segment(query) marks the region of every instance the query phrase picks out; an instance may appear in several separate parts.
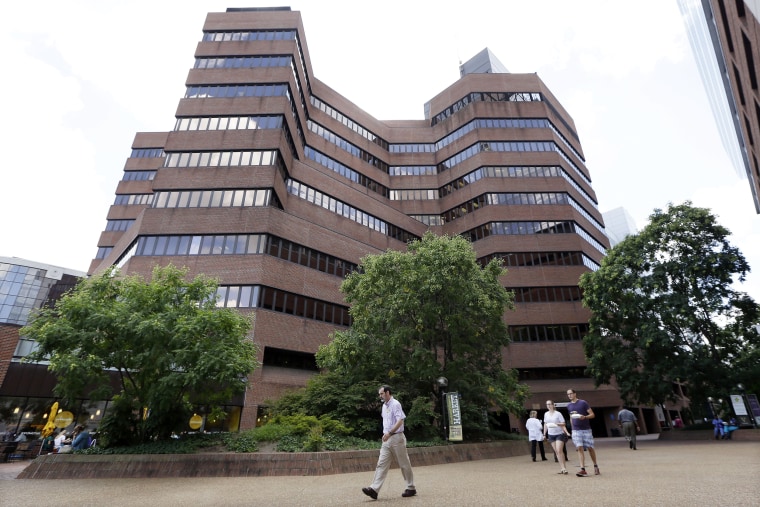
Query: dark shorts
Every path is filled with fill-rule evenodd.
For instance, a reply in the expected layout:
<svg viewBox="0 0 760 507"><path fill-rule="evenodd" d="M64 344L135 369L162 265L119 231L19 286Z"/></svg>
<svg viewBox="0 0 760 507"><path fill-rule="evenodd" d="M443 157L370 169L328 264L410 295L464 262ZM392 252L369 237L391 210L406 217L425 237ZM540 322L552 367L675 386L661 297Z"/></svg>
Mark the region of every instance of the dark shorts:
<svg viewBox="0 0 760 507"><path fill-rule="evenodd" d="M554 442L558 440L562 441L563 442L567 442L568 439L566 434L562 433L563 434L553 435L549 434L547 435L549 442Z"/></svg>

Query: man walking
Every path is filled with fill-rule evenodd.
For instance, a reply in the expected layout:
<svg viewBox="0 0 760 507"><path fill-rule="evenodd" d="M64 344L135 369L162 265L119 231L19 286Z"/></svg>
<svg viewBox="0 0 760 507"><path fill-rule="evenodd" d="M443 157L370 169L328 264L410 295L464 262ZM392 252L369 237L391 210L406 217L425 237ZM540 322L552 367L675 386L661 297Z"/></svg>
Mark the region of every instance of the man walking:
<svg viewBox="0 0 760 507"><path fill-rule="evenodd" d="M618 414L618 421L625 437L629 444L630 449L635 450L637 449L636 438L637 433L640 429L637 423L637 419L636 415L625 407L623 407Z"/></svg>
<svg viewBox="0 0 760 507"><path fill-rule="evenodd" d="M594 465L594 471L595 475L600 475L594 448L594 440L589 420L595 418L595 414L589 405L585 400L578 399L576 392L572 389L568 389L567 394L571 402L567 406L572 424L572 439L578 453L581 470L575 474L579 477L587 477L588 475L585 469L585 457L584 450L587 449Z"/></svg>
<svg viewBox="0 0 760 507"><path fill-rule="evenodd" d="M373 482L371 486L362 488L362 492L373 499L377 499L380 490L384 482L391 463L391 456L393 456L398 464L406 484L406 488L401 497L410 497L416 495L416 489L413 478L413 474L406 447L406 439L404 435L404 425L405 415L400 404L392 395L392 389L385 384L379 390L378 394L383 402L382 409L383 431L382 444Z"/></svg>

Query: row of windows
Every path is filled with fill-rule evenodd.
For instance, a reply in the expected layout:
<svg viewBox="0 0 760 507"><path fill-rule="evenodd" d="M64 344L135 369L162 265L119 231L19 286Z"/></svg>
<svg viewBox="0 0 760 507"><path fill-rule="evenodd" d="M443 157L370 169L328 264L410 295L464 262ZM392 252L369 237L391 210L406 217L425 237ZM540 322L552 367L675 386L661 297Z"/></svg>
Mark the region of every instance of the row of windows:
<svg viewBox="0 0 760 507"><path fill-rule="evenodd" d="M582 228L572 221L516 221L514 222L491 222L466 231L463 235L470 238L472 242L479 240L492 235L520 235L543 234L577 234L603 254L607 253L605 247L595 239Z"/></svg>
<svg viewBox="0 0 760 507"><path fill-rule="evenodd" d="M548 118L478 118L469 122L452 133L443 138L436 143L436 149L440 149L461 138L468 133L476 129L493 128L505 129L508 128L546 128L552 131L579 160L584 160L574 147L569 143L565 137L553 124Z"/></svg>
<svg viewBox="0 0 760 507"><path fill-rule="evenodd" d="M228 189L224 190L194 190L172 191L161 191L156 193L154 208L197 208L220 207L263 207L270 206L274 193L271 189Z"/></svg>
<svg viewBox="0 0 760 507"><path fill-rule="evenodd" d="M219 286L216 295L217 307L238 308L261 308L309 319L321 321L342 326L351 326L351 320L348 307L265 286L255 285L242 285L238 286Z"/></svg>
<svg viewBox="0 0 760 507"><path fill-rule="evenodd" d="M500 193L484 194L466 203L464 203L448 211L443 214L444 221L449 222L483 206L492 205L570 205L589 221L598 230L606 235L604 227L567 193L560 192L558 193Z"/></svg>
<svg viewBox="0 0 760 507"><path fill-rule="evenodd" d="M323 253L287 240L272 236L269 236L266 251L269 255L283 259L287 261L305 266L325 273L343 278L352 272L358 269L357 265L339 258Z"/></svg>
<svg viewBox="0 0 760 507"><path fill-rule="evenodd" d="M386 149L388 148L388 143L372 132L341 113L341 112L316 97L312 95L310 99L312 105L356 133L368 140Z"/></svg>
<svg viewBox="0 0 760 507"><path fill-rule="evenodd" d="M135 149L132 149L130 156L132 158L156 158L163 157L164 153L163 148L139 148Z"/></svg>
<svg viewBox="0 0 760 507"><path fill-rule="evenodd" d="M363 150L319 124L311 120L307 120L307 129L350 154L356 157L361 157L362 152Z"/></svg>
<svg viewBox="0 0 760 507"><path fill-rule="evenodd" d="M224 42L247 41L261 41L284 40L295 40L302 68L306 69L303 53L297 31L293 30L254 30L250 31L233 31L211 32L204 32L203 42ZM298 82L297 75L295 80ZM308 75L306 79L308 83Z"/></svg>
<svg viewBox="0 0 760 507"><path fill-rule="evenodd" d="M543 192L541 193L496 193L484 194L486 205L567 205L570 199L567 193L561 192Z"/></svg>
<svg viewBox="0 0 760 507"><path fill-rule="evenodd" d="M258 234L248 234L236 235L192 235L170 236L139 236L134 256L175 256L198 255L230 255L263 254L267 236Z"/></svg>
<svg viewBox="0 0 760 507"><path fill-rule="evenodd" d="M451 168L480 153L489 152L550 152L555 151L555 144L550 141L517 142L501 141L492 141L488 142L481 142L474 144L439 164L439 173Z"/></svg>
<svg viewBox="0 0 760 507"><path fill-rule="evenodd" d="M389 167L386 162L367 151L359 148L322 126L311 120L307 122L309 130L350 154L364 161L368 164L387 174Z"/></svg>
<svg viewBox="0 0 760 507"><path fill-rule="evenodd" d="M483 194L469 201L444 212L442 218L444 222L450 222L455 220L484 206L493 205L564 205L568 204L569 196L565 193L493 193L489 194Z"/></svg>
<svg viewBox="0 0 760 507"><path fill-rule="evenodd" d="M591 214L587 212L585 208L573 198L569 197L569 204L585 218L599 231L606 236L606 231L604 226L595 218Z"/></svg>
<svg viewBox="0 0 760 507"><path fill-rule="evenodd" d="M483 166L454 181L440 188L440 196L443 197L457 190L486 177L499 178L535 178L562 177L567 181L580 193L585 197L587 202L597 209L597 205L592 199L590 195L575 182L563 168L559 166ZM581 213L586 213L584 209Z"/></svg>
<svg viewBox="0 0 760 507"><path fill-rule="evenodd" d="M120 194L115 197L114 205L150 205L153 200L153 194Z"/></svg>
<svg viewBox="0 0 760 507"><path fill-rule="evenodd" d="M287 182L288 193L295 195L314 204L351 220L403 242L408 242L414 239L419 239L418 237L396 226L387 223L351 206L297 181L290 179Z"/></svg>
<svg viewBox="0 0 760 507"><path fill-rule="evenodd" d="M113 247L99 247L96 254L96 259L103 259L107 257L110 254L113 249Z"/></svg>
<svg viewBox="0 0 760 507"><path fill-rule="evenodd" d="M467 107L470 103L479 102L520 102L543 101L542 94L535 92L472 92L461 99L431 119L431 127L442 121L452 116L459 111Z"/></svg>
<svg viewBox="0 0 760 507"><path fill-rule="evenodd" d="M220 151L198 152L179 152L169 153L165 162L164 167L180 167L184 168L203 167L251 166L258 166L273 165L277 159L277 152L274 150L253 150L249 151Z"/></svg>
<svg viewBox="0 0 760 507"><path fill-rule="evenodd" d="M154 180L156 173L155 169L148 171L125 171L122 178L122 181L147 181Z"/></svg>
<svg viewBox="0 0 760 507"><path fill-rule="evenodd" d="M584 160L551 123L548 119L543 118L533 119L507 119L477 119L472 121L434 144L398 144L390 145L391 152L402 153L435 152L477 128L551 128L554 133L558 135L565 144L579 159ZM384 162L313 121L308 120L308 128L313 132L352 155L361 158L376 167L389 173L398 171L398 167L390 167ZM497 142L492 149L489 143L481 143L477 148L471 147L473 152L468 154L466 150L455 157L463 155L462 160L454 160L456 164L480 151L558 151L585 181L590 184L590 181L560 149L554 144L542 146L542 143L517 143ZM596 204L586 192L582 190L583 194L596 209ZM429 165L424 172L428 173L431 168ZM432 174L439 172L433 169ZM453 160L449 159L444 165ZM579 187L573 180L574 186ZM403 173L408 174L408 170Z"/></svg>
<svg viewBox="0 0 760 507"><path fill-rule="evenodd" d="M194 66L195 69L237 68L281 67L292 66L292 57L288 55L286 56L234 56L210 58L206 57L196 58Z"/></svg>
<svg viewBox="0 0 760 507"><path fill-rule="evenodd" d="M388 170L389 176L409 176L432 175L438 174L438 168L435 166L389 166Z"/></svg>
<svg viewBox="0 0 760 507"><path fill-rule="evenodd" d="M431 189L398 190L391 191L342 164L312 149L308 149L306 155L314 160L353 181L364 183L371 190L376 190L368 185L374 184L382 189L381 196L385 191L391 200L415 200L436 199L438 191ZM428 225L439 225L457 218L471 210L465 205L446 212L441 220L423 215L412 217ZM604 233L604 228L581 206L574 201L570 199L577 210L600 230ZM568 195L563 193L565 202L502 202L488 204L568 204ZM542 172L541 176L546 177L545 171L539 171L535 168L531 168L526 171L519 170L515 168L510 168L505 172L514 174L537 173ZM497 169L492 167L491 171L496 177ZM442 188L440 194L445 195ZM477 208L477 202L473 205ZM551 170L556 172L556 168ZM534 201L537 197L533 196Z"/></svg>
<svg viewBox="0 0 760 507"><path fill-rule="evenodd" d="M292 179L287 182L288 193L299 197L306 200L311 203L329 210L337 214L368 227L381 233L385 234L387 230L387 224L383 221L347 204L337 200L313 188Z"/></svg>
<svg viewBox="0 0 760 507"><path fill-rule="evenodd" d="M562 157L586 183L591 185L591 181L563 151L552 141L511 142L509 141L488 141L474 144L446 160L438 165L439 173L452 168L462 162L480 153L489 152L555 152Z"/></svg>
<svg viewBox="0 0 760 507"><path fill-rule="evenodd" d="M389 200L431 200L438 199L439 195L439 191L436 189L406 189L402 190L389 190Z"/></svg>
<svg viewBox="0 0 760 507"><path fill-rule="evenodd" d="M582 160L580 156L575 150L547 119L508 119L477 119L470 122L434 145L430 144L404 144L390 145L391 150L397 153L406 152L431 152L444 147L469 132L477 128L551 128L576 155ZM552 142L488 142L473 146L449 159L443 163L444 169L447 164L455 165L481 151L558 151L563 157L589 185L590 181L560 149ZM371 165L394 175L402 175L396 166L392 167L368 152L361 149L320 125L310 120L307 127L313 132L352 155L363 159ZM582 190L583 194L596 209L596 204L586 192ZM423 173L428 174L433 166L427 166ZM403 174L410 174L407 167ZM433 169L432 174L439 172ZM574 186L579 187L573 180Z"/></svg>
<svg viewBox="0 0 760 507"><path fill-rule="evenodd" d="M186 131L231 130L283 129L282 130L292 154L297 153L293 139L283 115L257 115L255 116L206 117L200 117L178 118L175 127L174 131Z"/></svg>
<svg viewBox="0 0 760 507"><path fill-rule="evenodd" d="M389 144L389 153L432 153L436 152L436 145L431 143L408 143L404 144Z"/></svg>
<svg viewBox="0 0 760 507"><path fill-rule="evenodd" d="M539 178L558 177L563 173L562 168L558 166L483 166L454 181L440 188L440 193L441 197L445 197L454 191L487 177L494 178Z"/></svg>
<svg viewBox="0 0 760 507"><path fill-rule="evenodd" d="M437 149L441 149L477 129L494 128L502 129L511 128L549 128L550 124L549 120L545 118L537 118L533 119L527 118L488 118L486 119L474 119L438 141L435 145Z"/></svg>
<svg viewBox="0 0 760 507"><path fill-rule="evenodd" d="M445 224L444 218L440 215L425 215L413 214L407 216L422 223L428 226L441 226Z"/></svg>
<svg viewBox="0 0 760 507"><path fill-rule="evenodd" d="M504 267L557 266L586 266L596 272L601 266L581 251L565 251L563 252L525 252L495 253L478 259L479 263L484 266L489 263L493 258L501 258Z"/></svg>
<svg viewBox="0 0 760 507"><path fill-rule="evenodd" d="M234 130L277 129L282 128L284 121L283 115L264 115L262 116L242 116L220 117L204 117L178 118L175 127L174 131L217 130Z"/></svg>
<svg viewBox="0 0 760 507"><path fill-rule="evenodd" d="M272 235L262 234L230 234L222 235L142 236L138 238L134 256L174 256L197 255L247 255L266 254L314 269L325 273L343 278L357 269L357 265L347 261Z"/></svg>
<svg viewBox="0 0 760 507"><path fill-rule="evenodd" d="M516 303L532 303L555 302L576 302L581 300L581 292L579 286L565 286L563 287L526 287L510 288L514 293Z"/></svg>
<svg viewBox="0 0 760 507"><path fill-rule="evenodd" d="M195 85L187 87L186 91L185 98L223 98L246 97L272 97L279 96L291 98L288 85L283 83L277 84L247 84L225 85Z"/></svg>
<svg viewBox="0 0 760 507"><path fill-rule="evenodd" d="M106 231L125 231L133 225L135 221L134 219L120 219L118 220L107 220L107 224L105 230Z"/></svg>
<svg viewBox="0 0 760 507"><path fill-rule="evenodd" d="M553 341L580 341L588 333L589 327L587 323L579 324L536 325L526 326L509 326L509 332L512 342L518 342Z"/></svg>
<svg viewBox="0 0 760 507"><path fill-rule="evenodd" d="M304 148L304 155L308 158L353 182L357 183L374 192L387 198L389 191L387 187L358 172L330 157L307 146Z"/></svg>
<svg viewBox="0 0 760 507"><path fill-rule="evenodd" d="M257 30L255 31L231 32L204 32L202 41L206 42L249 41L266 40L292 40L296 39L296 30Z"/></svg>

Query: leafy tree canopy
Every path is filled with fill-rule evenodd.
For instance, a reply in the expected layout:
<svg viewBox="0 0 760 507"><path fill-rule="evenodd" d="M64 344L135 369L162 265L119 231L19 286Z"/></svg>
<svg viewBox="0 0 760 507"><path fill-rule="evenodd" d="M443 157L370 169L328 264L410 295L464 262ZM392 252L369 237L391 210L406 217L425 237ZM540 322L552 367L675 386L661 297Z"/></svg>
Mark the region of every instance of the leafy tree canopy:
<svg viewBox="0 0 760 507"><path fill-rule="evenodd" d="M186 281L187 270L171 266L155 268L149 282L138 276L120 277L115 269L83 281L56 302L55 307L42 309L20 333L40 343L39 348L28 360L49 360L49 369L58 377L55 393L69 403L78 398L108 399L115 395L111 411L103 421L103 427L112 429L108 441L115 443L133 442L169 436L179 422L185 422L191 402L214 406L229 400L232 395L245 389L245 378L255 367L256 347L246 336L251 326L251 320L232 309L215 308L216 281L203 276ZM108 370L117 373L120 388L114 394Z"/></svg>
<svg viewBox="0 0 760 507"><path fill-rule="evenodd" d="M436 378L443 376L449 380L448 391L458 391L462 397L463 423L466 431L486 431L484 411L491 408L520 414L527 389L518 383L514 372L505 370L502 365L502 350L509 342L507 327L503 320L504 310L513 307L513 295L499 283L499 277L507 273L496 260L481 268L470 243L462 237L440 237L428 232L421 240L409 243L407 252L390 251L377 255L369 255L362 259L361 270L348 275L341 288L351 306L353 325L349 330L336 332L328 345L321 347L317 355L319 365L328 370L331 379L340 386L341 392L328 394L327 384L316 379L310 386L313 397L321 396L320 406L332 416L345 421L352 413L371 413L373 427L377 425L377 386L386 383L393 386L396 395L404 401L408 428L428 429L438 401ZM354 419L349 425L369 426ZM340 402L333 394L343 398Z"/></svg>
<svg viewBox="0 0 760 507"><path fill-rule="evenodd" d="M613 377L627 402L658 403L675 399L672 381L687 382L693 402L711 395L728 393L742 378L738 365L756 355L759 344L757 327L760 317L758 305L747 295L734 289L732 284L743 280L750 268L739 250L728 243L729 230L721 226L707 209L694 207L688 202L680 205L670 205L666 211L657 209L650 217L650 222L639 234L630 236L609 251L598 271L584 274L579 282L584 295L583 303L592 311L590 330L583 343L596 384L609 383Z"/></svg>

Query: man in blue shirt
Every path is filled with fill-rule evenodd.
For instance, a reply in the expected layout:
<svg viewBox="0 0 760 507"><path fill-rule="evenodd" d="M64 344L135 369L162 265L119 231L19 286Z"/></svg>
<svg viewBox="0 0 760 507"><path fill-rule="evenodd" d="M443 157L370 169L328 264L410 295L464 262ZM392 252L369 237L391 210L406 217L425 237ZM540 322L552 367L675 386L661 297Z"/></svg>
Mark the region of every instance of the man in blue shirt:
<svg viewBox="0 0 760 507"><path fill-rule="evenodd" d="M585 457L584 450L587 449L594 464L594 471L595 475L600 475L594 448L594 440L589 420L594 418L595 414L586 401L577 398L576 392L572 389L568 389L567 392L570 402L567 406L572 425L572 440L577 450L581 469L575 475L579 477L587 477L588 474L585 469Z"/></svg>
<svg viewBox="0 0 760 507"><path fill-rule="evenodd" d="M72 443L72 449L77 450L88 449L90 442L90 437L89 432L85 429L83 425L77 425L74 430L74 437Z"/></svg>

